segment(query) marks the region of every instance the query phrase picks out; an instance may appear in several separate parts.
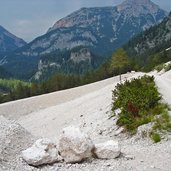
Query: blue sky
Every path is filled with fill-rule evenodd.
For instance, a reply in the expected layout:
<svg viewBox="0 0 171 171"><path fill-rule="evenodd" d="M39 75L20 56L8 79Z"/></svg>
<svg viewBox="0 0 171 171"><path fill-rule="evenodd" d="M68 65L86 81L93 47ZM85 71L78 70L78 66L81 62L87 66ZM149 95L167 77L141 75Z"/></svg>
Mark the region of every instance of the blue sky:
<svg viewBox="0 0 171 171"><path fill-rule="evenodd" d="M61 18L82 7L108 6L114 6L124 1L122 0L0 0L0 24L11 32L27 41L28 42L41 35L45 33L48 29L50 27L58 20ZM162 8L170 12L171 8L171 0L151 0L160 6Z"/></svg>

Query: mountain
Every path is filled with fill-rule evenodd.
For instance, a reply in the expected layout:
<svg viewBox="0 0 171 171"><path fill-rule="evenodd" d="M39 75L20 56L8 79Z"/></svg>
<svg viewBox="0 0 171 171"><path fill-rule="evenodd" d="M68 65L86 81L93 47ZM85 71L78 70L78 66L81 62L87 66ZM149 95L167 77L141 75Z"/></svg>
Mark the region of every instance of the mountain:
<svg viewBox="0 0 171 171"><path fill-rule="evenodd" d="M160 64L160 63L169 61L170 59L171 61L171 55L170 51L171 43L171 12L161 23L147 30L132 38L124 47L128 54L132 57L142 65L153 65L149 67L151 67L154 65Z"/></svg>
<svg viewBox="0 0 171 171"><path fill-rule="evenodd" d="M15 76L20 78L23 77L23 72L28 78L32 74L37 72L40 63L40 59L43 64L41 57L45 55L47 56L46 62L48 62L48 56L50 56L58 51L67 51L79 46L89 49L90 52L97 56L100 56L100 60L102 63L108 55L109 57L115 49L122 46L124 44L132 37L137 34L156 24L160 23L167 13L149 0L127 0L118 6L112 7L84 8L81 9L56 22L53 27L50 28L46 34L37 38L30 43L23 47L19 49L10 55L3 59L3 67L14 74ZM56 66L62 66L61 62L56 63L57 59L54 60ZM61 56L57 55L56 54L56 58L61 58ZM76 67L79 67L78 63ZM99 60L97 57L96 60ZM63 70L61 67L61 71Z"/></svg>
<svg viewBox="0 0 171 171"><path fill-rule="evenodd" d="M4 28L1 25L0 28L0 54L5 54L13 51L17 49L18 48L22 47L22 46L26 45L26 42L23 40L19 38L12 34Z"/></svg>

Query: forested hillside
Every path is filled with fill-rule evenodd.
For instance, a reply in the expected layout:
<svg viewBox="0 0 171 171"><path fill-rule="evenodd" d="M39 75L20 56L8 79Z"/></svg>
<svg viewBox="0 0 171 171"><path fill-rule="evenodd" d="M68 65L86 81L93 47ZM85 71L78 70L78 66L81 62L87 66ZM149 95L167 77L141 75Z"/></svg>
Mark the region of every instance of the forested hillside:
<svg viewBox="0 0 171 171"><path fill-rule="evenodd" d="M166 62L170 60L171 60L170 50L171 44L171 13L158 25L154 26L130 40L124 47L130 57L135 61L142 67L147 71L148 71L158 64Z"/></svg>

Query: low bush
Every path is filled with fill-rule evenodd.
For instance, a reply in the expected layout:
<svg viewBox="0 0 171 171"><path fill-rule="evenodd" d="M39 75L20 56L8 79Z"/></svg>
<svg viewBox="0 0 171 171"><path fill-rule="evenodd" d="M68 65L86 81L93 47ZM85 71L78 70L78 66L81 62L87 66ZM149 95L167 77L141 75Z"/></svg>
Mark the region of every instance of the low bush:
<svg viewBox="0 0 171 171"><path fill-rule="evenodd" d="M161 98L161 97L155 85L154 78L155 77L146 76L146 75L140 78L134 79L131 81L126 81L125 83L119 84L118 84L113 92L113 105L112 110L114 111L117 109L121 109L121 112L118 117L117 124L117 125L122 126L126 129L125 130L132 134L136 133L138 127L144 124L146 124L150 122L155 122L153 130L155 134L158 130L170 130L170 122L168 112L168 106L163 104L160 102Z"/></svg>

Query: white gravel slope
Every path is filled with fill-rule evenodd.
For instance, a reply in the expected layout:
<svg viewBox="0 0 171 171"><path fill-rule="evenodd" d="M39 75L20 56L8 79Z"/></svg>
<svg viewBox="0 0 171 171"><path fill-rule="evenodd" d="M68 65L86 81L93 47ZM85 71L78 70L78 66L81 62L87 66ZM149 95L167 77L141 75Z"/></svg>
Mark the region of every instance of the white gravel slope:
<svg viewBox="0 0 171 171"><path fill-rule="evenodd" d="M120 142L123 156L114 160L99 160L95 159L86 161L81 164L76 164L74 165L57 163L51 166L46 166L39 168L34 168L28 167L28 170L55 171L129 171L171 171L171 136L168 136L168 139L156 144L154 144L147 139L143 140L137 140L134 138L129 138L122 134L118 134L118 128L115 123L116 122L115 118L109 119L111 113L112 91L120 78L116 77L107 80L72 89L49 94L6 104L0 106L0 113L2 112L6 117L15 119L26 129L34 135L38 137L47 137L57 139L62 128L71 125L79 125L84 132L88 133L95 143L102 142L109 140L117 140ZM170 102L171 97L169 94L171 91L171 82L164 84L171 74L165 74L161 76L156 76L156 82L161 92L164 96L166 101ZM127 74L123 76L129 78L133 76L136 77L143 74L139 73ZM122 157L126 155L130 155L133 157ZM127 159L132 158L134 159Z"/></svg>
<svg viewBox="0 0 171 171"><path fill-rule="evenodd" d="M111 110L112 95L112 91L118 82L118 77L107 79L107 80L91 84L74 89L75 92L69 90L68 92L64 91L59 93L65 93L62 97L57 95L56 100L63 97L67 99L68 97L72 98L73 94L78 97L70 101L66 100L63 100L63 103L58 104L39 111L33 112L27 115L23 116L19 118L18 122L35 136L47 137L49 138L58 137L61 129L69 125L77 125L81 127L90 134L92 134L94 130L95 124L100 125L109 115L104 114ZM138 76L140 73L130 74L124 75L124 77ZM79 91L85 89L83 94ZM86 90L88 93L84 94ZM90 90L94 90L91 93ZM94 135L93 138L97 138ZM107 117L103 117L106 115Z"/></svg>
<svg viewBox="0 0 171 171"><path fill-rule="evenodd" d="M158 89L162 96L166 103L167 102L170 106L171 104L171 70L167 72L160 76L156 75L155 76L155 80L158 87Z"/></svg>
<svg viewBox="0 0 171 171"><path fill-rule="evenodd" d="M97 90L99 90L107 85L115 83L119 80L119 79L118 75L117 77L108 79L94 83L83 86L70 89L42 95L34 97L23 99L6 103L2 104L0 104L0 115L4 115L6 117L11 119L15 119L25 115L29 114L33 112L39 111L43 109L49 108L49 107L61 104L78 98L85 95L93 92ZM122 78L129 77L135 74L126 74L122 76L124 77Z"/></svg>

